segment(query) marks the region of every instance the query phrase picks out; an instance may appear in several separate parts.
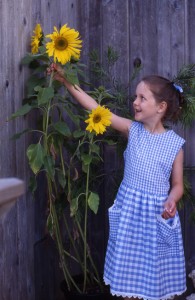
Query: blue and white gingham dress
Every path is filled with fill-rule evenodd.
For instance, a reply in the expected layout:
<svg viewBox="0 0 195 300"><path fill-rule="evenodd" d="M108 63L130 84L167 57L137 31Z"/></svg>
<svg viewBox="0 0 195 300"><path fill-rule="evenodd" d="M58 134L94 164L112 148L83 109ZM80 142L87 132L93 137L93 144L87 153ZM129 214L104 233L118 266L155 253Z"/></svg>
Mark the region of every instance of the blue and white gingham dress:
<svg viewBox="0 0 195 300"><path fill-rule="evenodd" d="M110 229L104 271L104 279L105 283L110 285L110 290L113 295L128 297L134 297L157 300L162 299L167 299L172 296L182 294L186 289L186 283L185 264L180 223L178 212L172 220L164 220L161 216L163 209L163 204L166 200L170 187L169 181L173 162L177 154L185 142L183 138L179 137L172 129L160 134L152 134L145 129L142 123L137 122L133 122L130 129L128 144L124 154L125 163L124 178L119 188L114 204L109 210L109 221Z"/></svg>

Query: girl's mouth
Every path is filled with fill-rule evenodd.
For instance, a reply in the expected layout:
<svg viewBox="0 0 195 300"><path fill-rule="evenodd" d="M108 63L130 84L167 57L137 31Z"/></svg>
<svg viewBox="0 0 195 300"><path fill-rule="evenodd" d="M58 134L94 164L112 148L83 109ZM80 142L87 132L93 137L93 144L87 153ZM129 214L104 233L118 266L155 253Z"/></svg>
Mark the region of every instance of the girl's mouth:
<svg viewBox="0 0 195 300"><path fill-rule="evenodd" d="M142 111L139 109L135 109L135 113L140 113Z"/></svg>

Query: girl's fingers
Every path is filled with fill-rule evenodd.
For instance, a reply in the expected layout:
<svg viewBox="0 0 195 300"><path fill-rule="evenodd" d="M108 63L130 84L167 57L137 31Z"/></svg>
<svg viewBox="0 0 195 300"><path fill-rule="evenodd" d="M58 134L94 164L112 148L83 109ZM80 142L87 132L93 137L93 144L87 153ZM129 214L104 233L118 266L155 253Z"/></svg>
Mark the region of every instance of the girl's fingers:
<svg viewBox="0 0 195 300"><path fill-rule="evenodd" d="M52 72L57 70L54 64L52 63L47 69L47 74L51 74Z"/></svg>
<svg viewBox="0 0 195 300"><path fill-rule="evenodd" d="M164 208L162 215L163 218L167 219L168 215L167 214L167 210L168 209Z"/></svg>
<svg viewBox="0 0 195 300"><path fill-rule="evenodd" d="M52 64L47 68L47 74L50 75L53 71L54 73L54 79L59 81L63 83L64 79L64 72L62 68L60 68L62 67L54 63L50 63Z"/></svg>
<svg viewBox="0 0 195 300"><path fill-rule="evenodd" d="M163 213L162 212L162 217L165 219L173 218L175 216L176 210L177 209L170 208L172 209L165 207Z"/></svg>
<svg viewBox="0 0 195 300"><path fill-rule="evenodd" d="M47 73L48 75L51 74L51 69L49 68L47 68Z"/></svg>

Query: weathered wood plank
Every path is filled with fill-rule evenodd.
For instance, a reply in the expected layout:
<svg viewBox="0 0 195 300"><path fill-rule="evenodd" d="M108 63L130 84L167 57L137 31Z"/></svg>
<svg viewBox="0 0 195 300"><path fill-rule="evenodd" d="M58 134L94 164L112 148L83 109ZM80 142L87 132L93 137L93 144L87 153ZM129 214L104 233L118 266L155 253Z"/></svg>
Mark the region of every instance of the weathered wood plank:
<svg viewBox="0 0 195 300"><path fill-rule="evenodd" d="M184 60L185 46L186 48L185 41L185 1L179 1L167 1L166 5L163 1L158 1L157 13L158 19L158 41L159 39L158 48L158 67L159 71L162 75L166 77L171 78L176 75L178 71L183 65L185 61Z"/></svg>
<svg viewBox="0 0 195 300"><path fill-rule="evenodd" d="M0 298L3 300L10 299L14 299L18 300L18 285L17 281L19 269L18 266L18 260L19 256L17 244L17 225L16 221L17 217L17 213L16 209L11 209L6 219L1 220L0 224L2 236L0 246L1 254L2 258L1 263L1 268L2 272L0 274Z"/></svg>
<svg viewBox="0 0 195 300"><path fill-rule="evenodd" d="M133 69L134 65L140 62L143 66L145 65L143 60L142 53L142 48L143 50L142 43L143 45L142 38L142 10L142 6L140 6L138 1L129 1L129 9L128 13L129 25L129 58L130 62L131 70ZM131 95L134 95L137 83L143 76L142 72L140 72L137 77L136 80L131 83L130 90Z"/></svg>
<svg viewBox="0 0 195 300"><path fill-rule="evenodd" d="M90 17L89 14L89 6L90 0L85 0L87 1L77 1L77 14L76 19L77 17L77 23L78 29L80 33L82 40L82 45L83 45L81 53L81 60L87 64L89 63L89 42L91 35L89 32L89 28L88 21ZM88 77L88 73L86 69L87 75Z"/></svg>

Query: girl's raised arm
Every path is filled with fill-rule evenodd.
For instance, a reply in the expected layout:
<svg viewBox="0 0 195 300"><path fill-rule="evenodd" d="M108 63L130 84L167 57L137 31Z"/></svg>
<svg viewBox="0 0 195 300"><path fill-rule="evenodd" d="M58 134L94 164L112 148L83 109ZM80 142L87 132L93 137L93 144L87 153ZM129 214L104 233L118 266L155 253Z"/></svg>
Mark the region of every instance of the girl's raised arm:
<svg viewBox="0 0 195 300"><path fill-rule="evenodd" d="M60 66L56 64L52 64L50 69L50 73L53 69L55 72L54 78L59 81L63 83L70 93L75 99L78 103L80 103L82 107L88 110L90 110L95 109L98 105L98 103L78 86L74 86L67 81L64 77L64 72ZM112 112L111 123L111 127L119 131L127 136L128 136L129 127L130 127L132 121L126 118L123 118L113 113Z"/></svg>

